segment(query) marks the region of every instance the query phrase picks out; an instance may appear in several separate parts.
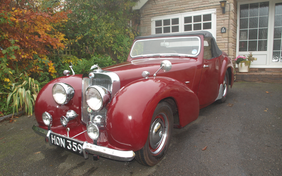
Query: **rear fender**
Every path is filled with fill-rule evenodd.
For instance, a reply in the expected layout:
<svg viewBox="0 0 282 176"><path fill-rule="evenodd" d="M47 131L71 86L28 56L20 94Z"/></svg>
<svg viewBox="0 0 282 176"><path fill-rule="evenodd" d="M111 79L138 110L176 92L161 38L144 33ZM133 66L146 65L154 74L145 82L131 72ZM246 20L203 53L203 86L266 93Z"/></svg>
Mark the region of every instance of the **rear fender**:
<svg viewBox="0 0 282 176"><path fill-rule="evenodd" d="M108 107L109 107L107 115L107 126L108 140L110 144L117 147L136 151L141 149L145 145L147 138L152 117L155 109L159 102L167 98L173 98L177 105L179 116L179 126L181 127L186 125L197 118L199 113L199 102L197 96L187 87L182 83L173 79L165 77L155 77L157 78L141 79L129 84L122 88L113 98Z"/></svg>
<svg viewBox="0 0 282 176"><path fill-rule="evenodd" d="M233 66L229 58L228 57L224 57L224 59L222 63L222 66L220 72L219 85L222 84L225 78L226 71L228 72L229 78L229 84L232 88L232 86L234 82L234 75Z"/></svg>

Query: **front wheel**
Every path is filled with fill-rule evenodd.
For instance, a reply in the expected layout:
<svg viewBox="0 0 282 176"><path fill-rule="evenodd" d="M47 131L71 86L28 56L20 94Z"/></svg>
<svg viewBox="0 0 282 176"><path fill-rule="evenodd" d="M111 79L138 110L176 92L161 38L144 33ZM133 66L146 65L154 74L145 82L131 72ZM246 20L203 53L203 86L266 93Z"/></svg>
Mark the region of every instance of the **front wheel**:
<svg viewBox="0 0 282 176"><path fill-rule="evenodd" d="M164 102L160 102L157 106L154 112L151 122L148 136L147 141L143 148L140 150L136 152L136 156L135 159L140 163L144 165L151 166L153 166L157 164L164 156L169 146L169 142L171 137L173 122L173 115L172 110L168 103Z"/></svg>

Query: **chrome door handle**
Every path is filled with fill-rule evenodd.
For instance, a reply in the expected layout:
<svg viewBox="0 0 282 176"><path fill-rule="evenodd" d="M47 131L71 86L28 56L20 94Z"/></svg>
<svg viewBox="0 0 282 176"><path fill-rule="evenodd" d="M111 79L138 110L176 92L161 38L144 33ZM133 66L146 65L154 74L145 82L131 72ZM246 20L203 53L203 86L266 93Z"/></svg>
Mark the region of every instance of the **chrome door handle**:
<svg viewBox="0 0 282 176"><path fill-rule="evenodd" d="M208 65L203 65L203 68L208 68L210 66Z"/></svg>

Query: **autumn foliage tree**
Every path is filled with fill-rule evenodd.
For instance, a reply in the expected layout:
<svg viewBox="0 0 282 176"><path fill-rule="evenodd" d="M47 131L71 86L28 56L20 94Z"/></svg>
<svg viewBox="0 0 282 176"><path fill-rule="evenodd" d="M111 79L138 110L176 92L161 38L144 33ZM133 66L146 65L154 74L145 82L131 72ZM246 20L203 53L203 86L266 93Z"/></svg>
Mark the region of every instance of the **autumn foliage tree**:
<svg viewBox="0 0 282 176"><path fill-rule="evenodd" d="M64 49L64 34L56 29L57 27L64 24L68 19L67 14L70 12L62 11L56 11L54 7L50 8L45 8L42 6L43 2L50 0L1 0L0 3L0 85L0 115L9 111L9 106L6 105L7 94L12 92L16 85L22 85L22 82L31 77L38 79L43 77L41 74L48 74L47 76L55 77L56 71L54 67L54 63L49 59L48 55L56 50Z"/></svg>
<svg viewBox="0 0 282 176"><path fill-rule="evenodd" d="M1 48L0 57L2 62L0 66L3 71L0 76L6 80L3 81L8 81L8 75L18 70L25 71L31 74L40 72L43 69L39 67L39 62L44 61L46 65L47 63L49 68L48 70L51 74L55 72L52 62L48 60L47 56L51 49L64 49L64 34L60 32L54 27L56 24L60 24L67 21L67 12L59 11L54 13L52 9L41 11L36 7L41 5L37 2L30 0L20 0L16 1L8 0L1 0L0 7L0 50Z"/></svg>

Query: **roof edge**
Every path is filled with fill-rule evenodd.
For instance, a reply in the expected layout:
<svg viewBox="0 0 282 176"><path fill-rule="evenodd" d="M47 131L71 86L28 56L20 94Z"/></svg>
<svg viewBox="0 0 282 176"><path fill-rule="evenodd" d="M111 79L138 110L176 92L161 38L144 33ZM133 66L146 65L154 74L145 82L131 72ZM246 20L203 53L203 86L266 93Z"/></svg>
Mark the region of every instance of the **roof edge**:
<svg viewBox="0 0 282 176"><path fill-rule="evenodd" d="M140 10L148 0L139 0L136 4L136 5L132 7L132 10Z"/></svg>

